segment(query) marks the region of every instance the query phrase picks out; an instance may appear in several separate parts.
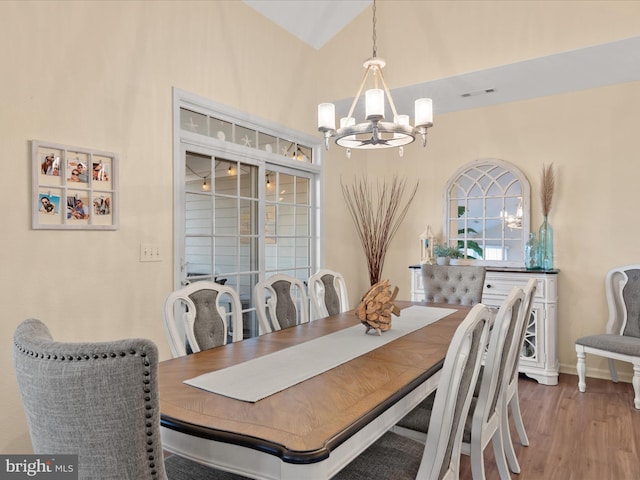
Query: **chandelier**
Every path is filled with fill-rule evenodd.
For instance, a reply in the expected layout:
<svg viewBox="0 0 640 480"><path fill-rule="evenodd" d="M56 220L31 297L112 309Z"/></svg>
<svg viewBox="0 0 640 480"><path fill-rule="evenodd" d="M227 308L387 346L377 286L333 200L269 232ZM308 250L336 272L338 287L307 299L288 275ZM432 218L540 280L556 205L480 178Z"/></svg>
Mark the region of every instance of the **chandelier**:
<svg viewBox="0 0 640 480"><path fill-rule="evenodd" d="M399 147L399 155L403 157L403 146L412 143L417 136L421 136L423 147L426 146L427 129L433 125L432 99L427 98L415 99L415 127L411 126L408 115L398 115L396 108L382 72L386 63L384 59L377 57L376 36L376 0L373 0L373 55L363 63L365 71L362 81L346 117L340 118L340 127L336 129L335 116L335 105L331 103L322 103L318 105L318 130L324 133L325 147L328 151L330 138L335 137L335 143L347 149L347 157L350 157L350 149L374 149ZM373 87L365 91L365 121L357 124L353 115L357 103L368 80L373 83ZM393 122L385 122L385 93L390 105L393 116Z"/></svg>
<svg viewBox="0 0 640 480"><path fill-rule="evenodd" d="M507 213L507 211L503 210L500 213L501 219L506 226L512 229L521 229L523 225L523 208L522 197L518 197L518 204L515 215Z"/></svg>

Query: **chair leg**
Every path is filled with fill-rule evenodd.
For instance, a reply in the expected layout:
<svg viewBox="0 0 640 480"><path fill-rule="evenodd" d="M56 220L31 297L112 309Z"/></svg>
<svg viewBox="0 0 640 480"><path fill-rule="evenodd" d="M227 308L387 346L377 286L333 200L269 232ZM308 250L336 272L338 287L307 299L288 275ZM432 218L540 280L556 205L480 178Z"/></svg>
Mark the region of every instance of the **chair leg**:
<svg viewBox="0 0 640 480"><path fill-rule="evenodd" d="M614 361L614 360L610 358L609 357L608 362L611 378L614 383L618 383L618 379L617 372Z"/></svg>
<svg viewBox="0 0 640 480"><path fill-rule="evenodd" d="M640 409L640 363L634 363L633 368L634 373L632 383L634 390L634 404L636 409Z"/></svg>
<svg viewBox="0 0 640 480"><path fill-rule="evenodd" d="M473 480L485 480L484 456L482 447L478 444L477 448L473 448L473 439L472 444L470 451L470 456L472 471L472 476Z"/></svg>
<svg viewBox="0 0 640 480"><path fill-rule="evenodd" d="M585 351L577 349L577 365L578 383L578 387L580 392L585 392L586 388L586 383L585 379L586 375L586 370Z"/></svg>
<svg viewBox="0 0 640 480"><path fill-rule="evenodd" d="M517 389L509 404L511 408L512 415L516 429L518 433L520 439L520 443L524 446L528 446L529 442L528 438L523 421L519 404L519 398Z"/></svg>
<svg viewBox="0 0 640 480"><path fill-rule="evenodd" d="M514 473L519 474L521 471L514 448L510 432L508 414L508 405L505 405L503 409L502 408L500 427L502 431L502 439L504 447L504 453L510 469Z"/></svg>
<svg viewBox="0 0 640 480"><path fill-rule="evenodd" d="M504 448L505 446L503 441L501 429L499 427L494 434L492 440L494 450L494 454L500 477L501 480L509 480L511 479L505 455Z"/></svg>

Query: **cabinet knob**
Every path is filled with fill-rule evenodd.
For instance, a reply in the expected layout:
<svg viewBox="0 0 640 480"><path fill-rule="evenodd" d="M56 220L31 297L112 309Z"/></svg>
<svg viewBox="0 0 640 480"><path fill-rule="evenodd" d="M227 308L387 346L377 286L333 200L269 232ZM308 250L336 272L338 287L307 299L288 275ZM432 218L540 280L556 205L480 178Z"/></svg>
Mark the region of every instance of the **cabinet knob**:
<svg viewBox="0 0 640 480"><path fill-rule="evenodd" d="M486 288L488 289L493 287L492 286L491 284L487 284Z"/></svg>

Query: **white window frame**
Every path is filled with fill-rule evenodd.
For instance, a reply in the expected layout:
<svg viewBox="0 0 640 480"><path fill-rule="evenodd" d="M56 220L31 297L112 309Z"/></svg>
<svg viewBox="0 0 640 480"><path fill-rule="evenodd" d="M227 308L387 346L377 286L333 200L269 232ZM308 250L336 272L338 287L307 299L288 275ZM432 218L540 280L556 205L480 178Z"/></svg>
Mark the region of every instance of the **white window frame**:
<svg viewBox="0 0 640 480"><path fill-rule="evenodd" d="M322 264L322 223L320 210L322 203L322 160L323 144L321 139L235 109L174 87L173 92L173 115L174 215L174 288L179 288L183 281L184 227L185 221L183 209L185 192L184 154L185 150L204 151L216 157L232 160L238 160L258 166L260 178L264 178L266 169L281 169L304 172L312 175L310 200L312 204L311 233L312 242L311 257L311 274ZM311 148L313 163L295 160L273 152L269 152L208 136L187 131L181 128L180 109L187 109L201 114L211 116L253 130L280 138L287 138ZM264 205L264 182L259 181L259 202ZM261 281L264 275L264 259L261 254L259 265ZM259 232L264 232L264 218L259 216ZM264 239L261 234L259 242L259 251L264 252Z"/></svg>

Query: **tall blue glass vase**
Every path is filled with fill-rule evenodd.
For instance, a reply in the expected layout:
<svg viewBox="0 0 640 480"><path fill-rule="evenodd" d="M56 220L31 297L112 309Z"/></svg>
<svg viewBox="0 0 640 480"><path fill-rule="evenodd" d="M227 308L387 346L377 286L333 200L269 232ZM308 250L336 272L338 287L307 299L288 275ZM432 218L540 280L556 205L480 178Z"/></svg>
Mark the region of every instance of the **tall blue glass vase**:
<svg viewBox="0 0 640 480"><path fill-rule="evenodd" d="M544 270L554 270L554 260L553 229L551 225L549 224L547 216L544 216L544 220L539 229L538 248L538 266Z"/></svg>

